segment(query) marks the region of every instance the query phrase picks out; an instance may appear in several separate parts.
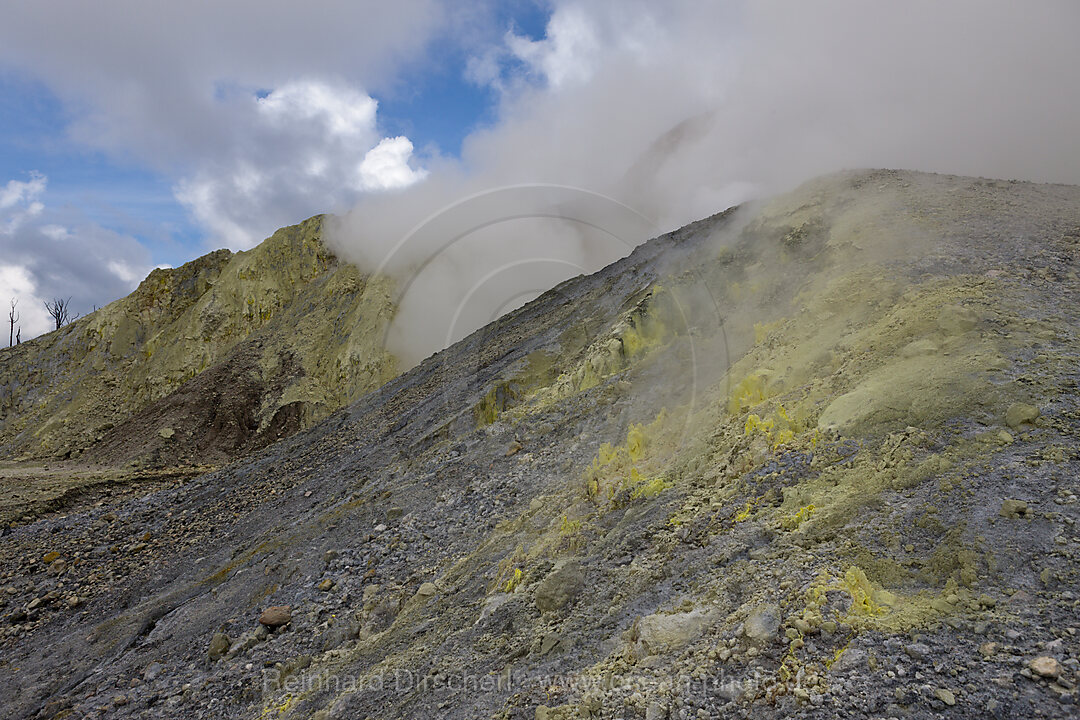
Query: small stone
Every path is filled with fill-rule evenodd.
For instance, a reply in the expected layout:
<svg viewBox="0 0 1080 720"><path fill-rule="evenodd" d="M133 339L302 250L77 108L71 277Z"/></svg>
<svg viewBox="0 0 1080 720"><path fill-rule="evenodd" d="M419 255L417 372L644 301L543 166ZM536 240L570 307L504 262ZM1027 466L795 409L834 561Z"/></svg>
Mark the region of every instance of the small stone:
<svg viewBox="0 0 1080 720"><path fill-rule="evenodd" d="M512 456L518 453L523 447L521 443L514 440L508 447L505 453L505 456L508 457Z"/></svg>
<svg viewBox="0 0 1080 720"><path fill-rule="evenodd" d="M1061 674L1061 667L1057 660L1048 656L1040 656L1029 661L1028 666L1030 670L1041 677L1057 679Z"/></svg>
<svg viewBox="0 0 1080 720"><path fill-rule="evenodd" d="M42 556L42 562L47 565L55 561L61 557L60 553L55 551L51 551Z"/></svg>
<svg viewBox="0 0 1080 720"><path fill-rule="evenodd" d="M948 706L954 706L956 702L954 694L950 690L943 688L934 689L934 696L943 703Z"/></svg>
<svg viewBox="0 0 1080 720"><path fill-rule="evenodd" d="M391 522L395 520L400 519L404 514L404 509L400 507L393 507L387 510L386 515L387 522Z"/></svg>
<svg viewBox="0 0 1080 720"><path fill-rule="evenodd" d="M919 661L925 661L930 657L931 649L926 644L920 643L913 643L904 647L904 651L911 659Z"/></svg>
<svg viewBox="0 0 1080 720"><path fill-rule="evenodd" d="M70 595L66 601L67 605L70 609L74 609L78 607L81 603L81 599L75 595Z"/></svg>
<svg viewBox="0 0 1080 720"><path fill-rule="evenodd" d="M128 698L124 695L118 695L113 698L113 702L114 706L120 707L124 706L128 704Z"/></svg>
<svg viewBox="0 0 1080 720"><path fill-rule="evenodd" d="M215 661L224 656L228 651L231 645L231 641L226 634L219 632L212 636L208 650L208 655L211 661Z"/></svg>
<svg viewBox="0 0 1080 720"><path fill-rule="evenodd" d="M1005 518L1014 519L1026 516L1028 512L1028 507L1025 501L1013 499L1005 499L999 511L999 516Z"/></svg>
<svg viewBox="0 0 1080 720"><path fill-rule="evenodd" d="M540 648L540 656L546 655L556 648L562 640L561 636L557 633L548 633L542 640Z"/></svg>
<svg viewBox="0 0 1080 720"><path fill-rule="evenodd" d="M985 659L991 657L997 653L999 646L997 642L987 642L980 645L978 651Z"/></svg>
<svg viewBox="0 0 1080 720"><path fill-rule="evenodd" d="M159 436L163 439L167 440L173 438L175 434L175 430L170 427L162 427L158 432Z"/></svg>
<svg viewBox="0 0 1080 720"><path fill-rule="evenodd" d="M327 592L331 590L334 586L334 582L331 578L326 578L317 584L317 589L323 592Z"/></svg>
<svg viewBox="0 0 1080 720"><path fill-rule="evenodd" d="M437 594L437 588L435 584L431 582L424 582L419 588L416 593L417 597L422 599L431 597Z"/></svg>
<svg viewBox="0 0 1080 720"><path fill-rule="evenodd" d="M269 628L275 628L283 626L291 622L292 618L290 606L272 606L265 609L261 614L258 621L263 625Z"/></svg>
<svg viewBox="0 0 1080 720"><path fill-rule="evenodd" d="M329 565L340 556L337 550L327 550L324 554L324 564Z"/></svg>
<svg viewBox="0 0 1080 720"><path fill-rule="evenodd" d="M1008 409L1006 413L1006 424L1011 428L1015 430L1026 424L1032 424L1040 415L1039 409L1034 406L1026 403L1014 403Z"/></svg>

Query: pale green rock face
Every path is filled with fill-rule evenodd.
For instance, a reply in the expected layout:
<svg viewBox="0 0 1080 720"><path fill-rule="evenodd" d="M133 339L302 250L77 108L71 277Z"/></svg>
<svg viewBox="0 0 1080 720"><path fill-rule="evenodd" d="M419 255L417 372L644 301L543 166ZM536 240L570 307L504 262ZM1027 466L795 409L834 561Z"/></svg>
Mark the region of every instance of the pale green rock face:
<svg viewBox="0 0 1080 720"><path fill-rule="evenodd" d="M135 292L52 333L0 352L0 394L8 410L0 416L0 458L74 457L87 452L95 462L117 465L140 460L151 464L220 463L306 427L389 379L397 372L394 359L384 351L382 334L392 311L389 282L364 276L354 266L339 262L321 241L322 216L281 230L252 250L234 254L222 249L174 269L154 269ZM205 437L205 426L234 423L244 426L225 437ZM122 436L136 429L143 437L135 442L110 431L135 417ZM224 406L191 409L194 402Z"/></svg>

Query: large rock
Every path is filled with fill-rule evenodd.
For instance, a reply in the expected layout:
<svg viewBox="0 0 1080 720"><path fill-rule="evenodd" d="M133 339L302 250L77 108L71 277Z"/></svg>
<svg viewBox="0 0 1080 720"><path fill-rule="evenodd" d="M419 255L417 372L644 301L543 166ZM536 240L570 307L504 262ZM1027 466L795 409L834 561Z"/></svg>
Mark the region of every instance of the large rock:
<svg viewBox="0 0 1080 720"><path fill-rule="evenodd" d="M1035 406L1025 403L1014 403L1008 409L1006 413L1006 423L1010 428L1017 429L1026 424L1034 423L1040 414L1039 410Z"/></svg>
<svg viewBox="0 0 1080 720"><path fill-rule="evenodd" d="M654 614L641 618L638 625L638 638L645 646L651 655L678 649L697 637L713 620L713 614L698 610L685 613L665 614Z"/></svg>
<svg viewBox="0 0 1080 720"><path fill-rule="evenodd" d="M263 625L270 628L275 628L283 626L291 622L292 618L290 606L270 606L263 611L259 618L259 622Z"/></svg>
<svg viewBox="0 0 1080 720"><path fill-rule="evenodd" d="M579 563L571 561L554 570L538 584L535 594L535 606L543 612L558 610L566 605L584 589L584 575Z"/></svg>
<svg viewBox="0 0 1080 720"><path fill-rule="evenodd" d="M231 645L231 640L226 634L219 632L213 635L209 644L208 653L210 660L215 661L224 656L228 651Z"/></svg>
<svg viewBox="0 0 1080 720"><path fill-rule="evenodd" d="M1061 668L1056 659L1048 656L1040 656L1029 661L1028 666L1031 671L1041 677L1055 679L1061 675Z"/></svg>
<svg viewBox="0 0 1080 720"><path fill-rule="evenodd" d="M1014 519L1026 516L1028 513L1028 506L1025 501L1013 499L1005 499L999 511L999 516L1006 518Z"/></svg>
<svg viewBox="0 0 1080 720"><path fill-rule="evenodd" d="M781 612L778 605L771 603L767 603L758 606L752 611L744 623L744 634L752 643L764 644L775 640L781 623Z"/></svg>

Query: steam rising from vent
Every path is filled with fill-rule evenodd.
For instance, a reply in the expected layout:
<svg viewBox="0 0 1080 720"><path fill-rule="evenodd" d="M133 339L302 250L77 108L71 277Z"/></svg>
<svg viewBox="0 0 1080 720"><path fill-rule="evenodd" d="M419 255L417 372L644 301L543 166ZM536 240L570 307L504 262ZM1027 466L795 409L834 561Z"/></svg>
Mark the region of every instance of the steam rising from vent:
<svg viewBox="0 0 1080 720"><path fill-rule="evenodd" d="M1080 124L1079 45L1073 36L1080 25L1080 5L1069 0L883 3L867 1L710 3L689 0L661 6L645 2L557 2L543 40L508 35L505 44L472 59L472 77L495 88L501 97L497 123L468 137L460 161L436 158L426 163L427 178L403 191L368 196L332 228L328 239L339 253L370 271L389 272L406 291L399 299L411 323L397 323L392 349L410 364L560 280L604 266L647 237L751 198L784 190L812 176L844 168L887 167L1041 181L1080 183L1080 145L1074 138ZM637 227L602 227L558 216L543 197L532 210L495 222L474 205L473 229L452 222L453 236L437 237L438 215L466 198L524 183L550 183L589 191L579 197L606 198L645 221ZM403 242L427 218L430 238Z"/></svg>

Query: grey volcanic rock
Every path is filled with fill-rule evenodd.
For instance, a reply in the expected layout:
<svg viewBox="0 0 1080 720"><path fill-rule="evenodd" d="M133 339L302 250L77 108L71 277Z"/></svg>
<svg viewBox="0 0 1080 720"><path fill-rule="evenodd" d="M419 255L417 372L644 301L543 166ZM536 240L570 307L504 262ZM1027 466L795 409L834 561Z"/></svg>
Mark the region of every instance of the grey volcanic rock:
<svg viewBox="0 0 1080 720"><path fill-rule="evenodd" d="M535 603L537 608L543 612L559 610L566 605L584 589L585 579L579 563L571 562L552 572L539 583L535 593Z"/></svg>

